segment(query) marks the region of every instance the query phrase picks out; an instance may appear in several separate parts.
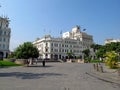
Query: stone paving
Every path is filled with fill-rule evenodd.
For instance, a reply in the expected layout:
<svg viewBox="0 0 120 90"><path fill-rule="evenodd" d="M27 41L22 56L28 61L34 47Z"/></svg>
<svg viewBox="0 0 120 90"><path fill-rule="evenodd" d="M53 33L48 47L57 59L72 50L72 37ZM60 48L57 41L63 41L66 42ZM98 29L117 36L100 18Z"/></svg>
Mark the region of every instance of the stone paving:
<svg viewBox="0 0 120 90"><path fill-rule="evenodd" d="M88 64L72 63L48 63L47 62L46 67L42 67L42 65L40 62L39 64L34 66L28 67L22 67L24 66L16 67L4 68L0 68L0 90L120 90L120 86L118 84L106 82L95 77L88 74L91 74L96 75L92 73L92 68L93 70L92 64Z"/></svg>
<svg viewBox="0 0 120 90"><path fill-rule="evenodd" d="M103 68L103 73L97 71L93 69L93 71L92 69L90 74L97 76L99 77L97 78L100 78L113 83L118 83L120 86L120 76L118 75L118 71L115 69L111 69L107 68L104 64L102 64Z"/></svg>

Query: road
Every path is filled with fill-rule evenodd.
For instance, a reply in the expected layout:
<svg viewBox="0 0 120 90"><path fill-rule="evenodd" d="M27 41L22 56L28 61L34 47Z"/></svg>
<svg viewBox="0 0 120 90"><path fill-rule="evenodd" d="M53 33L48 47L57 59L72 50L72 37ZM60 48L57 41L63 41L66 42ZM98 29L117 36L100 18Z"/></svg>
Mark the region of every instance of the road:
<svg viewBox="0 0 120 90"><path fill-rule="evenodd" d="M91 64L70 63L48 63L47 62L46 67L42 67L42 65L40 62L37 66L25 67L18 67L4 68L0 68L0 90L120 90L120 86L115 84L103 81L91 76L85 73L87 72L87 73L91 72L92 66Z"/></svg>

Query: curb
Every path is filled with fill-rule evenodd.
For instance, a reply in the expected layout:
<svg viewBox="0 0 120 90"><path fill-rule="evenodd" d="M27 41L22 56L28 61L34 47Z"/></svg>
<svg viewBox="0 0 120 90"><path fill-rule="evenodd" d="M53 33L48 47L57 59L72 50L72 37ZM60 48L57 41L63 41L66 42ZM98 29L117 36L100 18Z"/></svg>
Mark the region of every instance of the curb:
<svg viewBox="0 0 120 90"><path fill-rule="evenodd" d="M114 80L111 78L107 78L95 73L91 72L88 73L87 71L86 74L93 77L103 81L108 83L112 83L120 86L120 81Z"/></svg>

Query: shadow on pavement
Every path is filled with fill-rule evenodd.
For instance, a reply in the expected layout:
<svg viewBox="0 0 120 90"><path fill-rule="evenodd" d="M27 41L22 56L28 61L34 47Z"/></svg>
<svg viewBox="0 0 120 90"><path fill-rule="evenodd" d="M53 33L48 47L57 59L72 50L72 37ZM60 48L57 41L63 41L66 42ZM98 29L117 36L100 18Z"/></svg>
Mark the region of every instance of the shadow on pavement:
<svg viewBox="0 0 120 90"><path fill-rule="evenodd" d="M10 72L6 73L0 73L0 77L14 77L22 79L36 79L48 77L54 76L52 77L57 76L62 76L64 74L54 73L32 73L18 72Z"/></svg>

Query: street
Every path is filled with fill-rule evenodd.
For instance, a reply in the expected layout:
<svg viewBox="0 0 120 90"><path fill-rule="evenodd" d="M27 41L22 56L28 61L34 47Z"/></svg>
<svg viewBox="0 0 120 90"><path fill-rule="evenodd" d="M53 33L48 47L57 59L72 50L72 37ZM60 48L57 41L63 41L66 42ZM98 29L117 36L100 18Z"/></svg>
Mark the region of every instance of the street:
<svg viewBox="0 0 120 90"><path fill-rule="evenodd" d="M74 63L46 63L46 67L42 67L42 65L43 64L39 63L37 65L29 67L20 66L20 67L1 68L0 69L0 90L120 90L120 86L116 84L103 81L89 75L87 73L91 72L91 69L93 69L92 64L84 63L86 64Z"/></svg>

